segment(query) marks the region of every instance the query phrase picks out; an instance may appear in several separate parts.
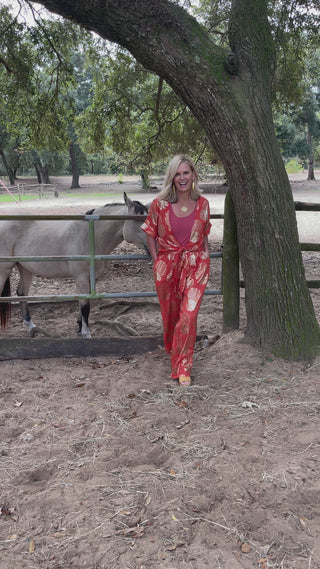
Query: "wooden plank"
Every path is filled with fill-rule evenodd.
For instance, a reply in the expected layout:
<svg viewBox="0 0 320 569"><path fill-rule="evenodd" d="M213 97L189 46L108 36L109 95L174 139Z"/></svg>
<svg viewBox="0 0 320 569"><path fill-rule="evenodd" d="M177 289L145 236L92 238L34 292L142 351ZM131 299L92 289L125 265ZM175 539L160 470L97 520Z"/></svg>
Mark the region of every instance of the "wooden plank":
<svg viewBox="0 0 320 569"><path fill-rule="evenodd" d="M234 205L231 196L230 191L228 191L225 200L224 219L223 242L223 260L222 262L223 268L223 329L226 333L227 331L239 329L239 307L240 303L239 280L239 255L237 237L237 228Z"/></svg>
<svg viewBox="0 0 320 569"><path fill-rule="evenodd" d="M307 280L307 286L310 288L314 288L319 289L320 287L320 281L318 280Z"/></svg>
<svg viewBox="0 0 320 569"><path fill-rule="evenodd" d="M320 280L308 280L306 281L308 288L320 288ZM241 288L245 288L245 284L243 280L240 280L240 286Z"/></svg>
<svg viewBox="0 0 320 569"><path fill-rule="evenodd" d="M296 202L294 202L296 212L297 211L320 211L320 204L318 203L297 202Z"/></svg>
<svg viewBox="0 0 320 569"><path fill-rule="evenodd" d="M300 247L302 251L320 251L320 244L316 243L300 243Z"/></svg>
<svg viewBox="0 0 320 569"><path fill-rule="evenodd" d="M158 346L163 346L163 340L162 336L148 336L136 337L124 338L93 338L89 339L79 338L52 338L18 339L16 338L0 340L0 360L21 359L39 359L65 357L89 357L115 355L123 355L128 356L143 353L157 349Z"/></svg>

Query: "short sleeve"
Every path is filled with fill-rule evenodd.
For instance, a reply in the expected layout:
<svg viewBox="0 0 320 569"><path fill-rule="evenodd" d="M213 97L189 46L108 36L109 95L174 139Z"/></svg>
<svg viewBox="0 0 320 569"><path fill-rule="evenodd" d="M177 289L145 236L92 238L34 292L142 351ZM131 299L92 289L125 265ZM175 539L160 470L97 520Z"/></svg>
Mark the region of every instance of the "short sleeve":
<svg viewBox="0 0 320 569"><path fill-rule="evenodd" d="M149 209L148 215L146 219L142 225L141 228L146 234L155 239L158 235L158 214L157 199L155 199L151 204L150 208Z"/></svg>

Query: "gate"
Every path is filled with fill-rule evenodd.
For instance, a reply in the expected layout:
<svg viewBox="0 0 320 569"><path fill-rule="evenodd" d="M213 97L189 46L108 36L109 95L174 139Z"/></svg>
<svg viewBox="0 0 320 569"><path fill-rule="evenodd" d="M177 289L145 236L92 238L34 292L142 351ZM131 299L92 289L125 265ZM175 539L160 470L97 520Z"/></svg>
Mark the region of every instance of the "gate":
<svg viewBox="0 0 320 569"><path fill-rule="evenodd" d="M81 220L89 224L89 253L85 255L61 256L25 256L21 257L15 256L0 257L0 263L12 260L18 261L56 261L60 260L79 261L87 261L90 265L90 294L39 295L12 297L1 297L1 302L18 303L22 301L33 302L49 302L68 301L84 299L94 300L122 298L157 297L156 292L131 292L97 293L96 289L95 266L95 261L110 260L125 261L146 260L150 261L151 257L145 254L101 255L95 255L95 244L94 223L99 220L125 219L144 220L147 216L129 215L125 216L87 214L83 215L48 215L44 216L36 215L10 215L0 216L0 220L18 220L24 221L40 219L44 220ZM153 349L163 342L162 337L143 337L126 338L90 339L77 338L53 339L43 338L18 340L4 339L0 340L0 359L51 357L71 356L80 357L113 354L127 354L141 353ZM222 277L220 288L205 291L205 295L223 295L223 289ZM210 253L212 259L223 258L223 252ZM210 219L224 219L224 214L212 214Z"/></svg>
<svg viewBox="0 0 320 569"><path fill-rule="evenodd" d="M225 331L239 328L239 310L240 288L245 288L245 283L239 277L239 260L237 236L236 221L233 203L229 192L227 192L225 201L224 220L223 255L223 326ZM295 211L313 211L320 212L320 204L313 203L295 202ZM300 243L301 251L320 251L320 244L312 243ZM320 288L320 280L306 280L308 288Z"/></svg>

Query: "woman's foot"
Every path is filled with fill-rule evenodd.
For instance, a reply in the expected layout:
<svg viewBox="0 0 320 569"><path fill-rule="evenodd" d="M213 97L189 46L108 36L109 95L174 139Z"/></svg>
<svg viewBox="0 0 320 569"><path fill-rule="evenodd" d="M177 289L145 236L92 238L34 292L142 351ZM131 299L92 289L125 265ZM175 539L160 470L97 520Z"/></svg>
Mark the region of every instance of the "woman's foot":
<svg viewBox="0 0 320 569"><path fill-rule="evenodd" d="M179 384L182 386L187 387L191 386L191 380L190 376L181 375L180 377L179 375Z"/></svg>

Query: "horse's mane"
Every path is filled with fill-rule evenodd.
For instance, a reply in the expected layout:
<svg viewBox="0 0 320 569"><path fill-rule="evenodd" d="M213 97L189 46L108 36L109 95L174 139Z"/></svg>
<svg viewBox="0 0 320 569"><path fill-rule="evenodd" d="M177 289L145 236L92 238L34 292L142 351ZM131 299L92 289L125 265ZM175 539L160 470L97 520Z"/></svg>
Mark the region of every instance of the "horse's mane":
<svg viewBox="0 0 320 569"><path fill-rule="evenodd" d="M140 202L136 200L133 200L134 208L134 213L140 215L144 215L148 214L148 209L145 205ZM123 206L126 204L122 203L115 202L113 203L106 204L103 206L98 206L100 207L109 208ZM99 208L95 208L88 211L87 211L85 215L91 215Z"/></svg>
<svg viewBox="0 0 320 569"><path fill-rule="evenodd" d="M141 215L148 214L148 209L145 205L138 201L134 200L133 199L134 209L134 213L137 214Z"/></svg>

